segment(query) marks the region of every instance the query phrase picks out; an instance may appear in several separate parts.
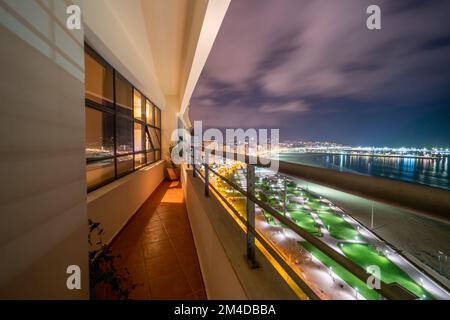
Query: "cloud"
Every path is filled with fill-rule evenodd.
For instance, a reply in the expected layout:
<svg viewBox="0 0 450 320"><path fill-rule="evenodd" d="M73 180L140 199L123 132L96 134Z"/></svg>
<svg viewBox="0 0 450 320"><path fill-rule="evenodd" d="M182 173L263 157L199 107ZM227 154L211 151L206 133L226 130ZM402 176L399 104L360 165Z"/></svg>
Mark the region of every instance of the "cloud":
<svg viewBox="0 0 450 320"><path fill-rule="evenodd" d="M196 106L195 107L194 111L190 111L191 120L199 120L203 121L205 127L226 128L279 128L282 124L284 120L284 113L274 113L268 118L267 113L254 108L248 107L238 102L239 101L225 104L216 104L212 105L208 103L205 104L203 99L192 98L191 104Z"/></svg>
<svg viewBox="0 0 450 320"><path fill-rule="evenodd" d="M358 99L371 99L382 91L388 89L393 82L400 81L407 87L414 85L417 94L427 90L430 78L436 78L430 71L429 64L444 63L445 55L442 51L437 55L431 50L418 50L422 43L427 43L431 37L442 37L443 33L447 33L444 10L449 8L448 3L436 2L427 6L421 6L419 11L413 9L390 14L391 2L377 1L382 9L382 31L370 31L365 28L365 13L366 1L343 1L331 6L329 2L318 0L313 2L304 2L305 6L298 18L299 24L299 33L296 39L298 50L294 51L283 63L263 74L258 80L270 95L283 96L299 93L303 96L344 97L352 97ZM445 50L450 54L450 45ZM385 92L390 95L390 89ZM426 70L428 74L422 74Z"/></svg>
<svg viewBox="0 0 450 320"><path fill-rule="evenodd" d="M450 79L450 32L447 15L450 10L450 0L423 1L417 0L342 0L338 1L322 0L246 0L242 1L232 1L191 101L191 114L198 119L203 118L207 124L235 126L280 126L307 121L320 121L326 116L357 105L359 110L351 110L360 114L362 118L373 110L380 112L395 105L405 109L418 104L427 105L446 93ZM371 31L366 28L366 7L372 4L380 5L382 14L382 30Z"/></svg>
<svg viewBox="0 0 450 320"><path fill-rule="evenodd" d="M309 111L309 105L306 103L302 101L291 101L293 102L289 102L282 104L271 104L273 103L263 105L259 109L260 112L269 113L299 113Z"/></svg>

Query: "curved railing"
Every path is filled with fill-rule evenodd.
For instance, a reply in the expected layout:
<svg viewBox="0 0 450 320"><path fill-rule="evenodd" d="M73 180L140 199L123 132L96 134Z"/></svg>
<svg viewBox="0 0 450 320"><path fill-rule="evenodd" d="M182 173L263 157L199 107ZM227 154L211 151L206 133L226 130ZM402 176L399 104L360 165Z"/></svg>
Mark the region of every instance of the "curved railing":
<svg viewBox="0 0 450 320"><path fill-rule="evenodd" d="M208 197L211 189L226 202L226 200L210 182L210 173L222 180L246 198L246 216L235 214L246 225L247 235L247 257L251 266L256 266L255 255L255 237L282 267L303 292L311 299L320 298L291 267L255 227L255 204L299 236L317 248L364 283L373 275L345 256L341 254L324 242L266 203L257 198L255 191L255 167L267 167L268 160L259 158L231 153L223 153L222 157L232 160L237 160L246 164L246 189L240 186L221 174L211 166L210 159L219 155L212 150L206 150L196 152L204 156L194 156L193 167L194 177L200 173L205 182L205 195ZM447 191L377 178L362 176L356 174L339 172L280 161L278 173L292 177L303 179L383 202L419 211L424 214L446 218L446 213L450 212L449 196ZM379 288L372 288L379 293L379 298L396 299L415 299L415 295L396 284L387 284L381 281Z"/></svg>

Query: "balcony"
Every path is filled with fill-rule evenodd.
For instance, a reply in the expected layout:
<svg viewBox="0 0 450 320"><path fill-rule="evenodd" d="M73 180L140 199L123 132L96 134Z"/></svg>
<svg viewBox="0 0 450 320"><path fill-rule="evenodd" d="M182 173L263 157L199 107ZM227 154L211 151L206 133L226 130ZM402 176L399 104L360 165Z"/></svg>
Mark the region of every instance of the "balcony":
<svg viewBox="0 0 450 320"><path fill-rule="evenodd" d="M126 269L131 273L134 282L138 285L129 298L142 300L149 299L170 299L174 300L183 299L206 299L203 282L186 210L183 193L179 182L165 182L161 183L121 231L112 244L114 254L121 254L117 268ZM99 293L98 299L115 298L112 294L105 291Z"/></svg>
<svg viewBox="0 0 450 320"><path fill-rule="evenodd" d="M128 269L139 286L130 294L133 299L449 299L448 263L445 254L450 251L448 237L448 215L450 204L449 192L374 178L281 162L279 173L267 172L264 167L247 163L198 160L195 168L183 166L180 184L165 181L165 170L173 131L178 128L190 129L189 108L193 93L229 6L230 0L180 1L48 1L2 1L4 27L0 31L3 42L9 44L2 48L3 75L3 106L0 116L3 188L0 197L0 299L89 299L88 218L101 223L104 239L120 257L118 267ZM370 277L360 255L388 263L397 272L390 279L383 276L381 289L367 291L360 286ZM83 14L82 29L66 29L67 4L79 2ZM78 267L78 286L68 288L69 267ZM117 299L108 288L98 288L97 299Z"/></svg>
<svg viewBox="0 0 450 320"><path fill-rule="evenodd" d="M247 256L246 269L253 270L251 266L258 266L263 260L265 272L270 267L277 274L271 276L272 280L284 282L299 299L446 299L448 295L444 278L408 250L408 243L392 235L394 229L399 228L398 224L377 230L360 216L370 216L355 213L351 197L356 197L359 205L366 206L367 212L375 205L377 223L387 223L386 216L390 214L392 219L403 215L404 226L418 237L429 237L421 228L433 228L438 233L433 236L434 245L445 245L445 233L440 233L439 228L424 217L405 209L411 198L405 196L387 205L387 197L372 193L370 199L354 196L342 190L350 179L357 180L364 177L318 170L322 174L327 173L327 181L333 181L335 175L342 177L334 187L340 187L341 191L330 189L330 183L326 186L310 182L323 179L324 175L310 173L316 169L280 162L280 173L272 173L263 168L257 168L253 187L248 185L248 169L251 165L236 161L229 163L217 157L206 165L204 157L199 159L194 172L188 170L184 172L183 181L188 194L187 205L198 247L204 247L206 240L202 238L198 221L208 219L217 233L218 237L229 257L234 255L233 250L239 247L241 256L236 262L231 259L231 264L242 266L242 254ZM432 193L435 200L445 206L445 193L418 186L423 196L418 196L416 186L401 186L407 189L414 195L415 205L429 201L428 193ZM380 288L366 290L365 283L372 274L366 267L372 264L382 266ZM226 224L223 219L235 225L233 237L247 233L234 248L229 242L228 233L222 229ZM252 272L240 274L237 270L237 276L245 289L246 280ZM391 191L396 182L384 181L386 188L379 193ZM427 253L436 248L431 245L421 244L419 248ZM439 205L429 210L430 217L439 215ZM245 293L249 298L265 298L264 294L257 296L250 290ZM212 202L227 210L211 209ZM251 213L251 203L255 206L252 223ZM365 188L370 189L372 185L369 180ZM253 279L252 283L268 280ZM204 211L198 218L196 211ZM387 240L378 234L388 235ZM358 191L364 195L364 188ZM331 201L322 195L327 194ZM421 221L420 225L416 223L417 219Z"/></svg>

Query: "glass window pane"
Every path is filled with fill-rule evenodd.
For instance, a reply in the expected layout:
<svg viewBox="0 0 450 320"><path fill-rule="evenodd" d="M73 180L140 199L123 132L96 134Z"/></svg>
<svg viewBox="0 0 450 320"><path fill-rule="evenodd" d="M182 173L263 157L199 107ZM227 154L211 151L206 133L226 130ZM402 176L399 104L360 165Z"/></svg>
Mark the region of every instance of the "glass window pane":
<svg viewBox="0 0 450 320"><path fill-rule="evenodd" d="M154 113L154 108L152 104L149 100L146 100L146 120L147 124L149 124L153 125L154 123L154 116L153 111Z"/></svg>
<svg viewBox="0 0 450 320"><path fill-rule="evenodd" d="M157 129L149 127L150 138L153 145L154 149L160 149L160 144L159 139L157 135Z"/></svg>
<svg viewBox="0 0 450 320"><path fill-rule="evenodd" d="M118 109L119 112L128 116L132 116L132 92L132 87L123 77L116 73L116 77L115 81L116 87L116 104L119 108Z"/></svg>
<svg viewBox="0 0 450 320"><path fill-rule="evenodd" d="M140 154L135 154L135 169L139 168L145 165L145 154L143 153L138 153Z"/></svg>
<svg viewBox="0 0 450 320"><path fill-rule="evenodd" d="M149 134L149 127L146 128L145 137L145 149L148 150L153 150L153 146L152 146Z"/></svg>
<svg viewBox="0 0 450 320"><path fill-rule="evenodd" d="M155 154L155 161L159 161L161 158L160 151L156 151Z"/></svg>
<svg viewBox="0 0 450 320"><path fill-rule="evenodd" d="M133 121L126 119L122 117L117 117L117 155L131 153L133 152Z"/></svg>
<svg viewBox="0 0 450 320"><path fill-rule="evenodd" d="M114 155L114 116L111 114L103 112L87 107L85 108L86 124L86 142L85 147L86 157L88 160L106 157Z"/></svg>
<svg viewBox="0 0 450 320"><path fill-rule="evenodd" d="M139 120L143 120L143 107L144 99L142 95L136 90L134 90L134 118L138 119Z"/></svg>
<svg viewBox="0 0 450 320"><path fill-rule="evenodd" d="M95 188L95 187L113 180L115 175L114 170L114 159L110 159L101 161L87 164L86 169L86 174L87 184L88 190Z"/></svg>
<svg viewBox="0 0 450 320"><path fill-rule="evenodd" d="M147 152L147 164L149 164L155 162L155 153L153 152Z"/></svg>
<svg viewBox="0 0 450 320"><path fill-rule="evenodd" d="M155 108L155 126L159 128L160 126L161 128L161 111L157 108Z"/></svg>
<svg viewBox="0 0 450 320"><path fill-rule="evenodd" d="M160 129L156 129L156 133L158 141L161 142L161 130Z"/></svg>
<svg viewBox="0 0 450 320"><path fill-rule="evenodd" d="M143 125L139 124L140 123L135 123L134 126L134 151L143 151L144 149L144 141L145 143L144 136L144 129Z"/></svg>
<svg viewBox="0 0 450 320"><path fill-rule="evenodd" d="M122 176L127 173L133 171L133 155L129 155L127 156L118 157L117 160L117 172L118 176Z"/></svg>
<svg viewBox="0 0 450 320"><path fill-rule="evenodd" d="M85 51L85 97L88 99L101 104L113 103L113 73L112 69L104 65L99 62L91 55Z"/></svg>

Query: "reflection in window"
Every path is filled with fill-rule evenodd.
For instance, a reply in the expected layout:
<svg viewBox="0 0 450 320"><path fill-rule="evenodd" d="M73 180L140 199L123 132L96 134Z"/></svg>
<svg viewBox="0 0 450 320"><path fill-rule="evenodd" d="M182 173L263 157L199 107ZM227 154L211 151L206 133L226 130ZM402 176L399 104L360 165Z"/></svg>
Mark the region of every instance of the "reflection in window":
<svg viewBox="0 0 450 320"><path fill-rule="evenodd" d="M149 164L155 162L155 152L151 151L153 152L147 152L147 164Z"/></svg>
<svg viewBox="0 0 450 320"><path fill-rule="evenodd" d="M154 149L151 143L150 137L149 135L148 126L145 134L145 150L152 150Z"/></svg>
<svg viewBox="0 0 450 320"><path fill-rule="evenodd" d="M86 116L86 142L85 151L87 160L103 158L114 155L114 116L111 114L90 108L86 108L85 114Z"/></svg>
<svg viewBox="0 0 450 320"><path fill-rule="evenodd" d="M160 149L160 142L157 134L157 130L154 128L148 127L150 135L151 142L155 150L156 149Z"/></svg>
<svg viewBox="0 0 450 320"><path fill-rule="evenodd" d="M144 132L143 125L139 124L140 123L135 123L134 126L134 151L143 151L144 149Z"/></svg>
<svg viewBox="0 0 450 320"><path fill-rule="evenodd" d="M155 126L159 128L161 127L161 114L160 110L156 108L155 111Z"/></svg>
<svg viewBox="0 0 450 320"><path fill-rule="evenodd" d="M123 77L116 73L116 77L115 81L116 85L116 103L119 112L128 116L132 116L132 91L133 93L132 87Z"/></svg>
<svg viewBox="0 0 450 320"><path fill-rule="evenodd" d="M143 120L143 104L144 100L141 94L136 90L134 90L134 118L139 120Z"/></svg>
<svg viewBox="0 0 450 320"><path fill-rule="evenodd" d="M85 94L86 98L101 104L113 103L113 72L111 68L105 66L99 62L92 56L86 53L85 54Z"/></svg>
<svg viewBox="0 0 450 320"><path fill-rule="evenodd" d="M154 110L152 103L148 100L146 100L146 120L147 124L153 125L154 124L153 119L154 119L153 112L153 108Z"/></svg>
<svg viewBox="0 0 450 320"><path fill-rule="evenodd" d="M145 165L146 164L145 159L145 154L143 153L137 153L139 154L135 154L135 169L137 169Z"/></svg>
<svg viewBox="0 0 450 320"><path fill-rule="evenodd" d="M131 153L133 152L133 122L122 117L117 117L117 155Z"/></svg>
<svg viewBox="0 0 450 320"><path fill-rule="evenodd" d="M118 157L117 160L117 174L119 177L124 175L132 171L133 171L133 155L129 155L127 156Z"/></svg>
<svg viewBox="0 0 450 320"><path fill-rule="evenodd" d="M108 160L97 161L92 163L88 163L86 167L86 177L88 189L95 188L97 186L102 185L113 180L115 176L114 167L114 159L106 159Z"/></svg>
<svg viewBox="0 0 450 320"><path fill-rule="evenodd" d="M86 114L86 174L88 191L92 191L141 167L159 160L161 156L160 150L161 146L160 139L161 113L159 109L111 66L86 44L85 49L86 82L85 80Z"/></svg>
<svg viewBox="0 0 450 320"><path fill-rule="evenodd" d="M157 138L160 143L161 143L161 130L155 130L156 132Z"/></svg>

